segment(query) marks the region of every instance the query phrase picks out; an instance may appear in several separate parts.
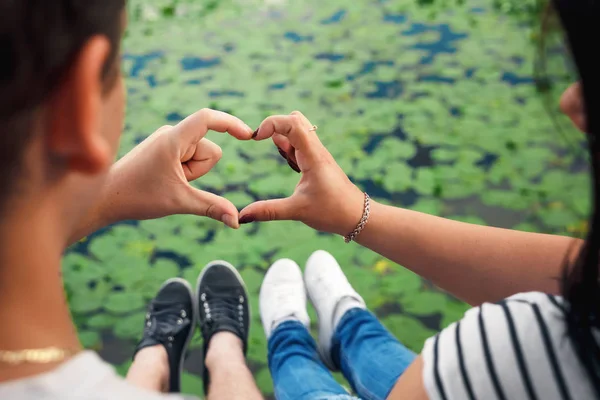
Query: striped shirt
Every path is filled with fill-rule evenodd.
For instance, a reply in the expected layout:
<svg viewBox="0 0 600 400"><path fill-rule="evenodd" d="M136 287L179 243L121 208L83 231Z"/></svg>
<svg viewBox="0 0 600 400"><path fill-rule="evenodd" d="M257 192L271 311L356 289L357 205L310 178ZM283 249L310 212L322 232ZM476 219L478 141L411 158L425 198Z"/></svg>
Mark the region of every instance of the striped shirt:
<svg viewBox="0 0 600 400"><path fill-rule="evenodd" d="M424 384L430 400L480 399L491 400L535 399L544 400L595 399L595 394L586 373L577 356L567 333L565 319L564 300L560 297L539 293L526 293L513 296L497 304L486 304L468 311L463 318L426 342L423 352L424 368L423 374Z"/></svg>

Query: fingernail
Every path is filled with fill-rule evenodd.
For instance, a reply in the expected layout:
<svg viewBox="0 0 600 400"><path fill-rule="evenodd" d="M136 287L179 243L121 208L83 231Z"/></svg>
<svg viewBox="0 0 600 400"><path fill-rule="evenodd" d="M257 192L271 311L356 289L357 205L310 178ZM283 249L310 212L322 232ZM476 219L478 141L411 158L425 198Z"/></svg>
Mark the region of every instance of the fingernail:
<svg viewBox="0 0 600 400"><path fill-rule="evenodd" d="M256 129L253 134L252 137L252 139L256 138L258 135L259 129L261 128L257 129Z"/></svg>
<svg viewBox="0 0 600 400"><path fill-rule="evenodd" d="M236 229L238 228L238 221L232 215L226 214L222 216L222 222L226 225L231 228Z"/></svg>
<svg viewBox="0 0 600 400"><path fill-rule="evenodd" d="M254 217L251 215L247 215L240 218L239 223L243 225L244 224L248 224L254 222L255 222L255 217Z"/></svg>
<svg viewBox="0 0 600 400"><path fill-rule="evenodd" d="M287 159L288 163L288 164L295 172L300 173L301 173L301 171L298 165L290 159Z"/></svg>
<svg viewBox="0 0 600 400"><path fill-rule="evenodd" d="M280 155L285 159L287 160L288 159L287 155L281 148L277 147L278 150Z"/></svg>
<svg viewBox="0 0 600 400"><path fill-rule="evenodd" d="M246 123L245 125L245 129L246 127L247 131L251 132L252 130Z"/></svg>

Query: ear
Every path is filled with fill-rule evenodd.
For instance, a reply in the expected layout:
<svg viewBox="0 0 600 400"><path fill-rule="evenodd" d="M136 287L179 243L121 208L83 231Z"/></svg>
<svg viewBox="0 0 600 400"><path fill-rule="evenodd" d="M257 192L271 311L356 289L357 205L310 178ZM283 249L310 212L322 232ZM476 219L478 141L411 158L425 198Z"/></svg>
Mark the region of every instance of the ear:
<svg viewBox="0 0 600 400"><path fill-rule="evenodd" d="M110 44L106 37L96 36L88 40L78 53L46 107L47 135L47 142L52 155L56 158L63 160L70 170L88 174L96 174L108 168L112 161L109 143L101 134L101 119L103 88L103 70L110 53Z"/></svg>

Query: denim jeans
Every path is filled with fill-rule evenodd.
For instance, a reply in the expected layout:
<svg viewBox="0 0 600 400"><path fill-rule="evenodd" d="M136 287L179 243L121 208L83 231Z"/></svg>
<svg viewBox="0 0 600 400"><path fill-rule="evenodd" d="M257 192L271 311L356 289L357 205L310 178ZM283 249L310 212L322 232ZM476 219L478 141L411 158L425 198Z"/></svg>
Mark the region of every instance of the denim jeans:
<svg viewBox="0 0 600 400"><path fill-rule="evenodd" d="M342 318L332 339L332 357L336 365L342 372L356 394L365 400L385 400L400 376L417 356L405 347L388 332L371 312L357 308L348 311ZM278 326L270 337L268 345L269 355L269 365L275 388L275 397L279 400L353 400L357 398L350 395L333 377L320 358L315 341L308 330L298 321L287 321Z"/></svg>

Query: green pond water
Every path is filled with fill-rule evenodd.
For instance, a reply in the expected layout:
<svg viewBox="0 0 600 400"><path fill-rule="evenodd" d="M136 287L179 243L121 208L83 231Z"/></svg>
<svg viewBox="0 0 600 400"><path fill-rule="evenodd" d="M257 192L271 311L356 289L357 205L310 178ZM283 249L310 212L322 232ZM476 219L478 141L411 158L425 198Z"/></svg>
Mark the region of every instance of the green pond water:
<svg viewBox="0 0 600 400"><path fill-rule="evenodd" d="M301 110L317 125L323 142L351 178L379 201L463 221L534 231L581 235L588 211L587 164L581 148L581 138L558 113L556 101L570 79L559 42L546 43L546 75L553 88L541 97L533 80L537 50L531 39L535 33L515 19L497 14L488 2L470 2L453 9L418 6L416 1L340 0L212 0L130 0L129 28L124 44L124 70L128 85L128 114L120 154L124 154L160 126L174 123L200 108L209 107L233 113L255 127L265 116ZM68 252L64 261L64 280L71 308L83 342L125 373L143 326L145 305L165 279L178 275L194 282L202 267L213 259L226 259L238 267L253 298L249 361L262 392L272 397L272 385L266 363L266 343L258 312L258 291L265 271L273 260L286 256L303 265L312 251L325 248L337 257L353 285L390 330L412 349L419 352L425 339L462 316L467 307L406 270L357 245L345 245L340 238L317 233L299 224L290 222L246 226L236 232L213 221L191 216L177 216L159 220L117 224L85 239ZM223 147L224 157L213 171L193 184L230 198L240 209L254 200L289 195L300 177L288 168L271 143L241 143L225 135L210 133L208 137ZM201 340L195 337L182 385L186 393L200 394Z"/></svg>

